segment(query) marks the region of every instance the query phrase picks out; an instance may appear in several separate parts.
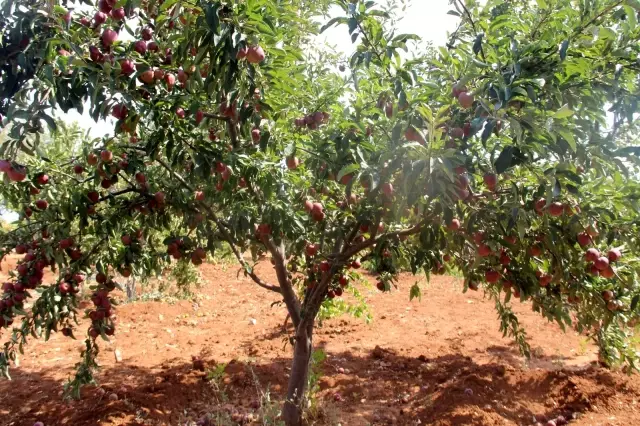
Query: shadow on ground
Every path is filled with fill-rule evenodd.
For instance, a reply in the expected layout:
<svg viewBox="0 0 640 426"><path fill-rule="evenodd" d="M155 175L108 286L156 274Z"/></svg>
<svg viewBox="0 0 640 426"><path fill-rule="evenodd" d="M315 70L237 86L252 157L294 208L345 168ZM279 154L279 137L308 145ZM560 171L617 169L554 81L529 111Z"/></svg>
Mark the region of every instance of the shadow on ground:
<svg viewBox="0 0 640 426"><path fill-rule="evenodd" d="M356 355L350 352L330 353L322 365L317 398L323 403L312 424L333 424L337 420L349 425L380 424L425 424L450 425L531 424L535 415L540 419L583 412L595 404L606 404L621 391L628 398L637 398L636 390L628 386L624 377L604 370L589 368L579 371L516 370L506 359L504 363L478 364L467 356L449 355L431 359L407 357L378 347L365 355ZM230 362L216 380L211 380L217 363L204 352L202 359L195 362L187 362L181 358L170 360L153 368L141 368L124 363L100 371L100 387L91 386L84 389L82 400L63 402L60 395L62 384L53 378L55 371L32 373L14 370L14 381L0 381L0 394L3 400L18 400L22 409L8 412L0 408L0 425L29 425L42 420L47 426L62 425L136 425L151 424L182 425L215 410L235 410L241 412L254 412L261 406L260 394L268 389L274 400L281 400L285 391L290 359L257 360L253 363Z"/></svg>

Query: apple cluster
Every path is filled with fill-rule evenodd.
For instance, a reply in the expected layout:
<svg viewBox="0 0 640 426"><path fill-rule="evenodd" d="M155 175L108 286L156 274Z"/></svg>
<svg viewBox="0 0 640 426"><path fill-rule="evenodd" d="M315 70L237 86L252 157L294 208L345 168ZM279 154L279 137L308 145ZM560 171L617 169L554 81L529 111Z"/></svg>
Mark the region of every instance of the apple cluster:
<svg viewBox="0 0 640 426"><path fill-rule="evenodd" d="M322 125L328 123L330 116L327 112L316 111L305 116L301 118L296 118L294 121L295 126L299 129L305 128L305 127L311 130L315 130Z"/></svg>

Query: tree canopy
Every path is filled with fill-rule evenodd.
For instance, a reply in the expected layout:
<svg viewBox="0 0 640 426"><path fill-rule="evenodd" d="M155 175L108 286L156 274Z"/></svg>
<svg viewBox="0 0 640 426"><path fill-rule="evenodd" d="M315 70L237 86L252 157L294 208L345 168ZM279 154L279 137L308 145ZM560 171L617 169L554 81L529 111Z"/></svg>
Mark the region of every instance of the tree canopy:
<svg viewBox="0 0 640 426"><path fill-rule="evenodd" d="M160 274L166 262L187 257L196 265L221 244L229 246L246 275L262 288L281 293L295 327L294 362L283 416L288 424L298 424L310 353L314 321L323 301L340 296L351 283L363 258L374 264L379 290L390 291L401 268L437 275L453 264L464 273L464 291L481 289L495 302L502 332L514 337L527 354L526 334L511 309L512 300L531 301L533 309L560 325L591 333L600 345L603 361L636 367L637 354L629 339L638 315L639 148L636 144L640 36L638 0L525 1L521 2L453 0L451 13L461 20L445 47L423 49L417 36L403 32L397 2L326 0L166 1L158 2L101 0L88 12L72 2L6 1L1 14L0 113L7 138L0 148L5 182L0 193L21 216L17 229L0 234L0 252L25 255L0 301L0 323L8 340L0 364L5 373L30 334L38 336L56 331L71 335L79 315L91 318L84 356L71 389L92 381L98 337L108 338L117 328L112 293L120 276ZM95 120L116 117L115 135L86 141L78 152L54 159L41 155L41 134L48 125L55 132L54 112L87 109ZM337 24L358 48L346 59L317 46L315 34ZM86 275L97 271L97 286L92 287L94 308L79 313L77 294ZM268 252L276 270L277 282L266 282L253 268ZM42 284L42 270L49 265L59 272L59 282ZM39 294L30 313L23 309L25 300ZM329 6L337 6L342 13L328 20ZM418 284L409 290L411 299L421 294Z"/></svg>

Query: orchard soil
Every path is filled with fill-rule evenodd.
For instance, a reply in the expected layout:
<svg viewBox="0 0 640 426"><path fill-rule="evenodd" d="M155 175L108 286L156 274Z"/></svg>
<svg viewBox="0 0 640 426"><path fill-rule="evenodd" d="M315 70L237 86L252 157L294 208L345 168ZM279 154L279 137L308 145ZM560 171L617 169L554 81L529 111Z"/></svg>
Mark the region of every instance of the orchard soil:
<svg viewBox="0 0 640 426"><path fill-rule="evenodd" d="M325 321L316 331L314 344L326 353L315 401L318 405L308 423L322 425L527 425L564 415L575 425L640 425L640 377L609 371L596 366L597 352L587 339L570 330L566 334L530 310L532 305L516 303L515 308L528 332L533 354L530 360L523 359L511 339L502 337L493 304L479 292L462 293L460 280L453 277L435 277L423 286L422 300L408 301L409 289L419 277L402 276L398 289L388 294L379 293L373 285L359 285L369 304L373 320L370 324L346 315ZM275 408L285 392L291 353L287 332L282 328L286 310L275 293L266 292L241 276L234 266L202 264L204 284L195 300L182 300L172 304L157 302L124 303L117 309L118 330L111 342L101 342L99 385L84 388L82 400L65 402L61 399L63 383L71 376L83 343L55 334L48 342L32 340L26 348L19 367L12 369L13 381L0 381L0 425L31 425L38 420L47 425L189 425L207 413L232 412L246 420L265 407L264 396L267 391ZM266 261L258 272L275 283L275 274ZM2 264L1 280L17 258L11 257ZM222 363L226 364L221 375L210 374ZM86 322L75 331L81 337L86 331Z"/></svg>

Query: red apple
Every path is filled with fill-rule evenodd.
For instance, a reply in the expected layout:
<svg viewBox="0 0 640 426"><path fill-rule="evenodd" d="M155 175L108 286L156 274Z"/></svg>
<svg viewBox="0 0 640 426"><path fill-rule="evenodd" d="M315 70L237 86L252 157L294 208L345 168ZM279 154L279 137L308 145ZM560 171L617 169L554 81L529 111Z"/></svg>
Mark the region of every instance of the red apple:
<svg viewBox="0 0 640 426"><path fill-rule="evenodd" d="M36 207L41 210L46 210L48 207L48 203L46 200L40 199L42 200L37 200L35 203Z"/></svg>
<svg viewBox="0 0 640 426"><path fill-rule="evenodd" d="M460 106L464 109L468 109L472 107L474 102L474 95L467 92L461 92L458 97L458 99Z"/></svg>
<svg viewBox="0 0 640 426"><path fill-rule="evenodd" d="M117 21L122 20L125 18L126 14L124 8L120 7L121 8L113 9L111 12L111 17Z"/></svg>
<svg viewBox="0 0 640 426"><path fill-rule="evenodd" d="M184 119L186 114L184 109L180 107L178 108L177 108L175 112L179 119Z"/></svg>
<svg viewBox="0 0 640 426"><path fill-rule="evenodd" d="M113 158L113 154L111 151L107 150L103 150L100 154L101 160L106 163L111 162Z"/></svg>
<svg viewBox="0 0 640 426"><path fill-rule="evenodd" d="M153 31L150 27L146 27L142 29L141 34L143 40L147 41L151 40L151 39L153 35Z"/></svg>
<svg viewBox="0 0 640 426"><path fill-rule="evenodd" d="M261 133L260 129L256 128L253 128L251 132L251 136L252 140L254 143L258 143L259 142L261 137Z"/></svg>
<svg viewBox="0 0 640 426"><path fill-rule="evenodd" d="M535 202L534 207L537 212L543 212L546 206L546 201L543 197Z"/></svg>
<svg viewBox="0 0 640 426"><path fill-rule="evenodd" d="M100 197L98 192L94 191L91 191L87 193L87 196L91 202L95 204L96 203L98 202Z"/></svg>
<svg viewBox="0 0 640 426"><path fill-rule="evenodd" d="M484 257L490 256L492 253L492 251L490 247L482 243L478 245L478 252L479 256Z"/></svg>
<svg viewBox="0 0 640 426"><path fill-rule="evenodd" d="M604 269L605 270L600 271L601 277L609 279L615 277L615 272L611 266L609 266Z"/></svg>
<svg viewBox="0 0 640 426"><path fill-rule="evenodd" d="M453 219L452 219L448 226L450 228L448 229L454 230L454 231L459 229L461 225L460 221L456 218L455 218Z"/></svg>
<svg viewBox="0 0 640 426"><path fill-rule="evenodd" d="M264 60L266 56L264 50L259 46L250 46L248 49L246 57L248 62L254 64L260 63Z"/></svg>
<svg viewBox="0 0 640 426"><path fill-rule="evenodd" d="M315 256L317 254L318 248L315 244L309 243L306 246L306 254L311 257Z"/></svg>
<svg viewBox="0 0 640 426"><path fill-rule="evenodd" d="M584 247L590 244L592 240L590 235L586 232L582 232L578 234L577 239L578 242L580 246Z"/></svg>
<svg viewBox="0 0 640 426"><path fill-rule="evenodd" d="M115 31L109 28L103 31L101 38L104 45L104 46L109 47L116 41L117 41L118 35Z"/></svg>
<svg viewBox="0 0 640 426"><path fill-rule="evenodd" d="M615 262L619 260L622 256L620 249L616 248L615 248L608 251L607 256L610 262Z"/></svg>
<svg viewBox="0 0 640 426"><path fill-rule="evenodd" d="M126 106L123 104L117 104L113 106L111 115L117 119L122 120L126 118L128 114L128 110Z"/></svg>
<svg viewBox="0 0 640 426"><path fill-rule="evenodd" d="M492 173L488 173L483 176L483 180L486 186L491 190L492 190L496 187L497 183L497 175Z"/></svg>
<svg viewBox="0 0 640 426"><path fill-rule="evenodd" d="M500 274L496 271L490 270L485 272L485 279L487 283L495 283L499 281L500 279Z"/></svg>
<svg viewBox="0 0 640 426"><path fill-rule="evenodd" d="M170 73L166 73L164 76L164 80L167 85L168 90L172 90L172 89L175 84L176 78L174 74Z"/></svg>
<svg viewBox="0 0 640 426"><path fill-rule="evenodd" d="M609 267L609 259L606 257L602 256L600 257L594 261L594 266L600 271L602 271Z"/></svg>
<svg viewBox="0 0 640 426"><path fill-rule="evenodd" d="M297 169L297 168L300 163L298 158L294 156L290 156L286 158L286 163L287 167L289 170L293 170Z"/></svg>
<svg viewBox="0 0 640 426"><path fill-rule="evenodd" d="M549 207L549 212L551 216L557 217L561 216L564 212L564 207L562 203L556 202L552 202Z"/></svg>
<svg viewBox="0 0 640 426"><path fill-rule="evenodd" d="M597 249L593 248L591 248L586 251L585 256L585 260L588 262L596 262L597 259L600 258L600 253Z"/></svg>
<svg viewBox="0 0 640 426"><path fill-rule="evenodd" d="M158 205L161 205L165 203L165 201L166 197L164 192L160 191L159 191L154 194L154 199Z"/></svg>

